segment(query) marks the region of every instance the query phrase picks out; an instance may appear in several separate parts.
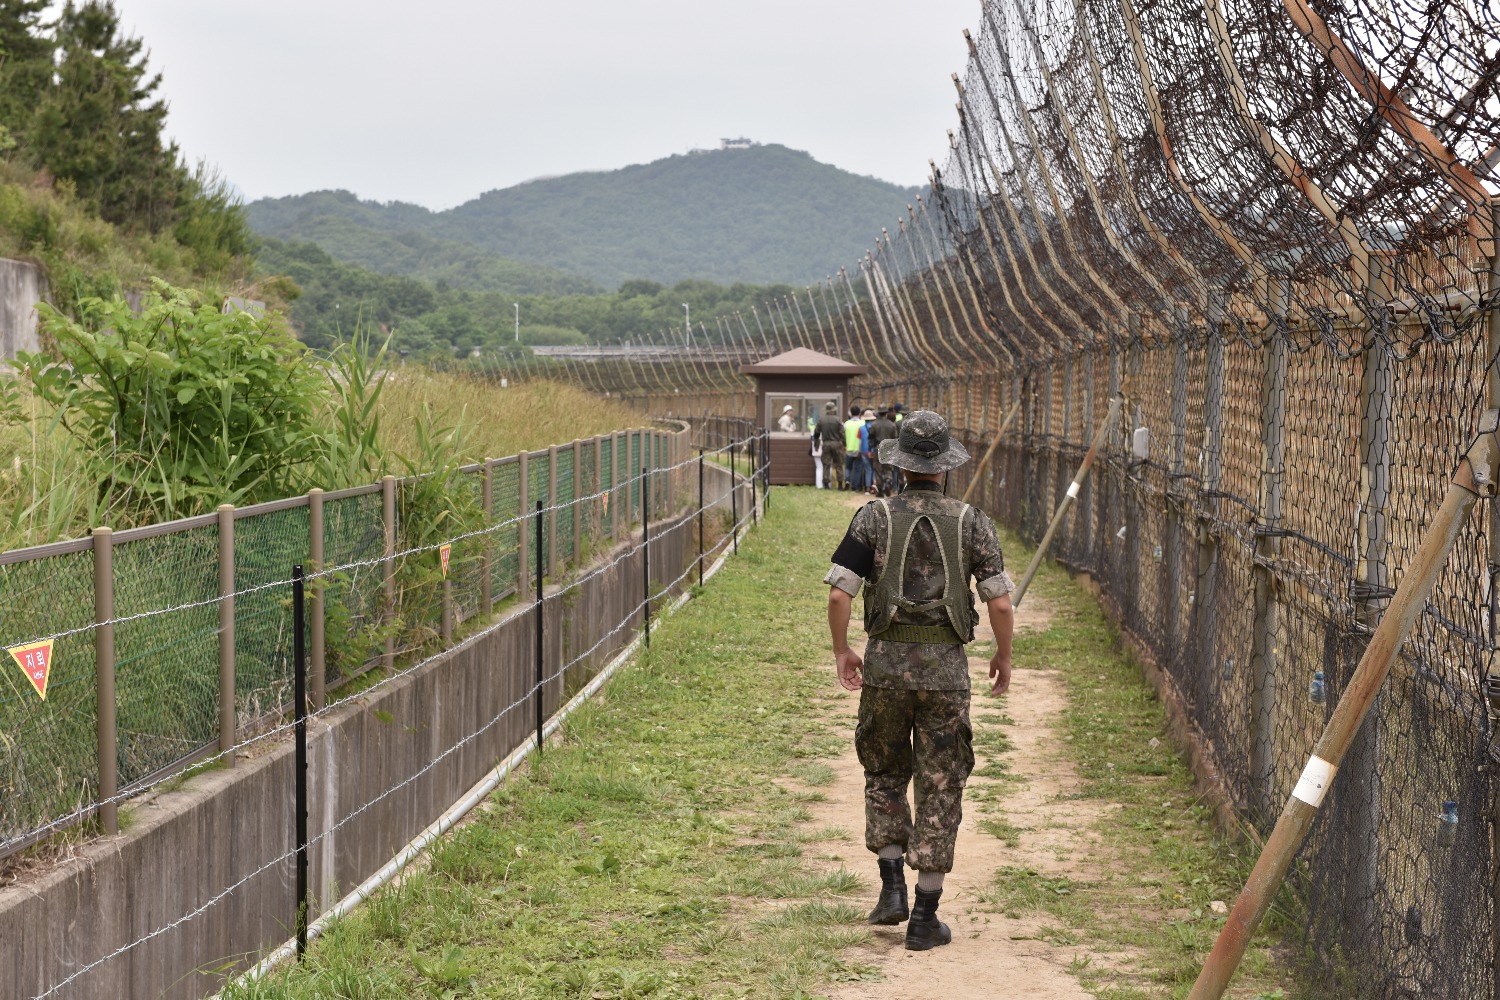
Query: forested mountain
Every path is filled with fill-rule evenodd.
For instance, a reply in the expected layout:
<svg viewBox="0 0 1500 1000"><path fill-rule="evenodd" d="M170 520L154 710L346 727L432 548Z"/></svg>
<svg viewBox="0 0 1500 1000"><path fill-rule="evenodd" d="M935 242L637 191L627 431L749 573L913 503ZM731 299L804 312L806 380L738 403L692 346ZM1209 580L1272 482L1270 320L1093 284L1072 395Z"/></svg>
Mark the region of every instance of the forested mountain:
<svg viewBox="0 0 1500 1000"><path fill-rule="evenodd" d="M249 205L250 225L262 235L290 241L317 243L333 256L386 274L418 277L474 289L526 294L573 292L559 272L612 288L633 277L670 284L687 279L733 282L807 284L864 251L883 226L890 227L918 192L817 162L807 153L772 144L678 155L613 171L580 173L532 181L485 194L456 208L436 213L412 204L365 202L343 190L261 200Z"/></svg>

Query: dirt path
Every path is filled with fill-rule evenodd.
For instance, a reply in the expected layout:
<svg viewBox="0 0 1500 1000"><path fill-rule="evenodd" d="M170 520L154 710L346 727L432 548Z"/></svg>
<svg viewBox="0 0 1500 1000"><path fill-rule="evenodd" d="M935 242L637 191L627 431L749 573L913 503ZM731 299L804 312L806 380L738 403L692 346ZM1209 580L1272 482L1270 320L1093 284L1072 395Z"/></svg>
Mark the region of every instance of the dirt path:
<svg viewBox="0 0 1500 1000"><path fill-rule="evenodd" d="M947 878L940 914L954 931L953 944L923 954L904 950L904 926L872 928L873 943L846 952L849 961L878 968L885 981L835 984L827 994L834 1000L899 1000L922 997L956 998L1007 995L1045 1000L1088 1000L1089 996L1068 968L1082 953L1078 947L1057 947L1038 938L1046 918L1006 916L982 897L1000 867L1013 866L1082 879L1097 877L1098 865L1090 849L1098 840L1091 828L1105 808L1097 801L1066 798L1080 783L1072 762L1065 757L1056 721L1067 704L1062 680L1055 671L1017 668L1009 694L1002 702L988 697L987 659L970 657L975 724L1004 715L1015 723L1004 729L1014 748L1002 755L1013 778L999 779L977 775L970 779L956 851L956 868ZM819 789L827 799L810 805L814 824L838 828L848 835L827 842L826 862L866 874L870 889L861 905L872 905L878 885L873 857L863 844L863 773L851 744L859 696L839 688L830 664L828 706L834 729L848 734L848 749L830 764L837 775L832 785ZM1033 597L1017 615L1017 630L1047 628L1048 608ZM979 827L986 816L1003 816L1020 829L1015 848ZM983 812L975 798L999 783L1002 807L991 813ZM976 644L993 638L986 620L977 631ZM980 749L975 771L984 769L987 755Z"/></svg>

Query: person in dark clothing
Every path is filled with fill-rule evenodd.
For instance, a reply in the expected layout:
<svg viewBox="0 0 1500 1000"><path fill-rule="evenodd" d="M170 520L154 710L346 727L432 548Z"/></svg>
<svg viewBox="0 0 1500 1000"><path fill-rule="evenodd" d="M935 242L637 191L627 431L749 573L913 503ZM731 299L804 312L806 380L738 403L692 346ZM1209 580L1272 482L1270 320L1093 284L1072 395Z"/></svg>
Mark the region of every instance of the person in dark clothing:
<svg viewBox="0 0 1500 1000"><path fill-rule="evenodd" d="M822 481L823 488L842 490L846 486L845 463L845 437L844 424L838 419L836 403L830 401L823 406L825 412L814 427L813 436L814 443L821 445Z"/></svg>
<svg viewBox="0 0 1500 1000"><path fill-rule="evenodd" d="M869 428L868 432L876 493L882 497L894 495L897 491L895 467L882 463L879 458L879 450L880 442L897 438L899 431L888 410L881 410Z"/></svg>

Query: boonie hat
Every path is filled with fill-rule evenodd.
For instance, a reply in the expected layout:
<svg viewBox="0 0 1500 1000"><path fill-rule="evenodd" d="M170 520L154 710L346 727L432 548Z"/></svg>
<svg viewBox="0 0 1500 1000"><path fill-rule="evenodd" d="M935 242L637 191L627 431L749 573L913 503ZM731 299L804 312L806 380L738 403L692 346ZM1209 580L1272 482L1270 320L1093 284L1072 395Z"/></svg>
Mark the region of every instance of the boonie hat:
<svg viewBox="0 0 1500 1000"><path fill-rule="evenodd" d="M875 418L874 410L866 408L861 415L861 419L867 420L871 420Z"/></svg>
<svg viewBox="0 0 1500 1000"><path fill-rule="evenodd" d="M938 413L928 410L918 410L908 414L901 423L898 438L881 440L878 451L879 463L922 474L933 474L946 472L967 462L971 456L963 445L950 437L946 422Z"/></svg>
<svg viewBox="0 0 1500 1000"><path fill-rule="evenodd" d="M833 412L837 409L837 405L834 401L829 401L824 404L824 410L829 412Z"/></svg>

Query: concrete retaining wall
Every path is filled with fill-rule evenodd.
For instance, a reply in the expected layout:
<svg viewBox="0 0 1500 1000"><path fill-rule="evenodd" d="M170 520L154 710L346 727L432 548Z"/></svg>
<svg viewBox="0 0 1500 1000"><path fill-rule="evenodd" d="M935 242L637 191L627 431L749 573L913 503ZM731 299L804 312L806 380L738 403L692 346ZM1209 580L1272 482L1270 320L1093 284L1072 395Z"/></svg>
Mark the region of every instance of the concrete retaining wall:
<svg viewBox="0 0 1500 1000"><path fill-rule="evenodd" d="M295 908L293 747L285 739L231 770L208 772L181 789L129 806L127 833L85 844L74 859L47 874L0 890L0 997L29 998L56 987L52 996L72 1000L203 997L220 989L225 971L243 969L290 936ZM310 747L310 882L321 912L375 871L533 733L534 617L523 605L482 636L465 641L418 671L340 706L313 723ZM544 711L550 716L633 636L644 586L640 551L632 553L587 580L565 599L546 602L544 669L549 677L597 643L599 648L544 687ZM695 519L691 514L653 527L650 555L654 589L675 579L696 559ZM706 491L711 502L728 496L729 473L710 466ZM93 964L64 987L58 984Z"/></svg>
<svg viewBox="0 0 1500 1000"><path fill-rule="evenodd" d="M13 359L18 351L39 351L40 345L37 330L36 305L47 298L48 288L42 271L36 264L0 258L0 360Z"/></svg>

